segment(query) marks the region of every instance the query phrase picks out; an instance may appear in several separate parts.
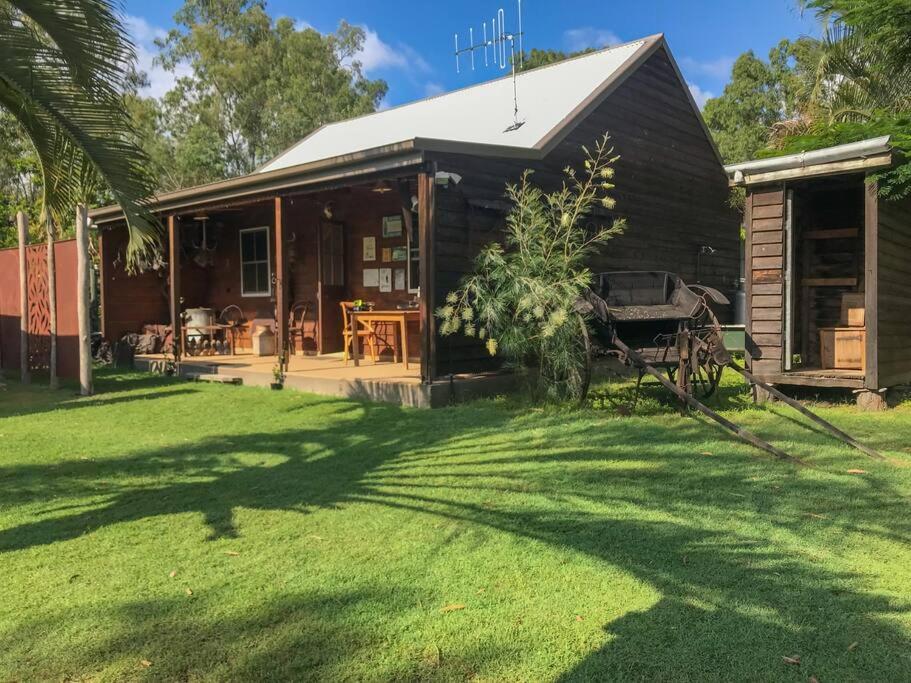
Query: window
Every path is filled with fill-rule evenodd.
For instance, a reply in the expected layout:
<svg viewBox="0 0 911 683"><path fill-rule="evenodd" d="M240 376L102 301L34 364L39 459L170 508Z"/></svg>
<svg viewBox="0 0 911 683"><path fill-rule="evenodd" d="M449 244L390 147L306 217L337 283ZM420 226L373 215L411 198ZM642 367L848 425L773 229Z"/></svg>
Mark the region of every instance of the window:
<svg viewBox="0 0 911 683"><path fill-rule="evenodd" d="M241 290L242 296L269 296L271 292L271 272L269 234L269 227L259 227L240 230L241 280Z"/></svg>

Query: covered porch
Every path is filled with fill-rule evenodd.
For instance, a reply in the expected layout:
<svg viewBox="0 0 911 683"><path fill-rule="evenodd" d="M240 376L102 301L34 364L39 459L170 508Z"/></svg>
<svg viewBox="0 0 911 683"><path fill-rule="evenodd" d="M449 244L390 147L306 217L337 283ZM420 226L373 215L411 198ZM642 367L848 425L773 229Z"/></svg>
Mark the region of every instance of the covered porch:
<svg viewBox="0 0 911 683"><path fill-rule="evenodd" d="M419 166L405 172L374 174L356 180L216 201L190 201L161 215L166 228L162 253L139 274L127 274L123 266L127 234L122 224L102 225L99 235L102 334L113 343L130 334L159 339L160 345L138 348L137 361L152 368L166 356L188 371L244 374L251 384L281 368L287 386L311 389L322 382L416 385L432 382L432 304L423 293L432 292L428 262L434 176Z"/></svg>

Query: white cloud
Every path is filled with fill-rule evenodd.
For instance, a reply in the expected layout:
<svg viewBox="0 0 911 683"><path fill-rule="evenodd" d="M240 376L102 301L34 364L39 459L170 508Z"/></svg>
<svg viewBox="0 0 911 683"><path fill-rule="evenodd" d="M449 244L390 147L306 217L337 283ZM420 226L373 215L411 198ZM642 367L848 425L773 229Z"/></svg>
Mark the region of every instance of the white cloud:
<svg viewBox="0 0 911 683"><path fill-rule="evenodd" d="M168 71L154 62L159 50L153 42L157 39L163 39L168 35L165 29L152 25L145 19L138 16L129 15L124 18L125 26L135 45L137 60L136 68L140 71L145 72L149 80L149 86L141 89L140 94L147 97L159 98L172 88L176 79L186 76L191 75L192 71L189 65L179 64L173 73Z"/></svg>
<svg viewBox="0 0 911 683"><path fill-rule="evenodd" d="M696 84L692 83L688 83L688 88L700 110L702 110L707 100L712 98L715 96L711 91L705 90Z"/></svg>
<svg viewBox="0 0 911 683"><path fill-rule="evenodd" d="M727 80L730 76L735 59L736 58L724 56L713 60L703 61L696 60L690 57L685 57L680 61L684 71L689 74L709 76L721 80Z"/></svg>
<svg viewBox="0 0 911 683"><path fill-rule="evenodd" d="M364 71L367 72L385 69L412 69L424 73L428 73L432 70L429 64L411 47L401 43L393 46L385 42L379 37L378 33L367 26L362 26L365 37L362 49L355 57L361 64Z"/></svg>
<svg viewBox="0 0 911 683"><path fill-rule="evenodd" d="M589 48L600 48L621 43L623 41L613 32L606 29L600 29L592 27L580 27L564 31L563 40L566 49L572 52L580 51Z"/></svg>
<svg viewBox="0 0 911 683"><path fill-rule="evenodd" d="M435 82L427 82L424 87L424 93L426 97L431 97L441 94L446 91L442 84Z"/></svg>

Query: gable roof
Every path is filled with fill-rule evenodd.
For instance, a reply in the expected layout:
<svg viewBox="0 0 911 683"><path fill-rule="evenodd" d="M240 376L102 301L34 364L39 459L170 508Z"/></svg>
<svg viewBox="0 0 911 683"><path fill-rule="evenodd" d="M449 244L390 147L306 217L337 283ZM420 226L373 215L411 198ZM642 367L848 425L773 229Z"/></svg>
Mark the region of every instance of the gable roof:
<svg viewBox="0 0 911 683"><path fill-rule="evenodd" d="M541 159L551 150L661 47L665 52L720 164L721 158L690 91L661 33L526 71L517 76L520 128L508 131L513 122L513 84L512 75L390 109L323 126L251 174L161 194L150 203L153 211L168 212L206 204L230 201L388 170L412 168L423 162L425 152L450 152L480 156ZM96 225L124 220L119 206L109 206L89 211Z"/></svg>
<svg viewBox="0 0 911 683"><path fill-rule="evenodd" d="M535 149L601 86L633 64L635 56L659 40L659 35L614 46L520 73L514 78L519 108L517 119L522 125L514 130L514 83L511 75L392 108L323 126L261 167L258 172L265 172L406 141L423 139L449 143Z"/></svg>

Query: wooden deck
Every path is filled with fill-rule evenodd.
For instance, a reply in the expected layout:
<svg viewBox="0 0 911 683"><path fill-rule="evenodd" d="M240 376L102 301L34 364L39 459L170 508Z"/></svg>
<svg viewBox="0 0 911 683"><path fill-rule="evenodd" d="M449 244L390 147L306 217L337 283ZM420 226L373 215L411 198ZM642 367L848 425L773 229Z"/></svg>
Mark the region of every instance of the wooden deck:
<svg viewBox="0 0 911 683"><path fill-rule="evenodd" d="M503 393L514 388L515 378L510 375L499 374L459 375L429 384L421 383L419 359L411 360L407 370L402 363L381 360L375 363L368 359L362 359L357 367L350 361L346 365L340 353L321 356L292 356L284 383L285 388L325 395L385 402L420 408L436 407L473 397ZM249 355L219 356L189 356L181 362L179 374L184 377L215 374L245 385L267 387L273 380L273 368L277 362L277 356L260 357ZM160 371L166 359L164 355L143 355L135 357L137 370Z"/></svg>

